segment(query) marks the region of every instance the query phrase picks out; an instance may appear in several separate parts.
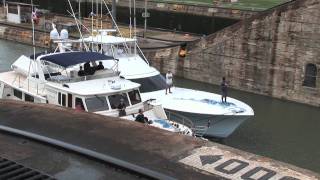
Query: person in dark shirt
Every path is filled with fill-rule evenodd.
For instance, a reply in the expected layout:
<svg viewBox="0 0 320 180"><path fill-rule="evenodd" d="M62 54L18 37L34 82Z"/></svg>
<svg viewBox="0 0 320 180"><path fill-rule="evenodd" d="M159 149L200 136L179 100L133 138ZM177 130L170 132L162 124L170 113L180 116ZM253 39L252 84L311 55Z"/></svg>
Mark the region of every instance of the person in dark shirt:
<svg viewBox="0 0 320 180"><path fill-rule="evenodd" d="M90 62L86 62L84 65L84 70L87 76L88 75L93 75L95 72L95 68L93 67L91 67Z"/></svg>
<svg viewBox="0 0 320 180"><path fill-rule="evenodd" d="M221 89L222 94L221 98L223 103L225 103L227 102L226 98L227 100L227 90L228 92L227 88L228 90L228 85L227 85L225 77L222 78Z"/></svg>
<svg viewBox="0 0 320 180"><path fill-rule="evenodd" d="M119 112L119 117L127 115L126 114L126 110L125 112L126 106L124 102L124 99L120 99L120 102L117 108L118 108Z"/></svg>
<svg viewBox="0 0 320 180"><path fill-rule="evenodd" d="M139 109L139 114L136 116L135 121L146 124L148 124L148 118L144 116L142 109Z"/></svg>
<svg viewBox="0 0 320 180"><path fill-rule="evenodd" d="M86 75L85 72L82 68L82 66L80 66L80 70L78 72L78 76L85 76Z"/></svg>
<svg viewBox="0 0 320 180"><path fill-rule="evenodd" d="M104 67L101 61L100 60L98 67L97 65L96 70L103 70L104 68Z"/></svg>

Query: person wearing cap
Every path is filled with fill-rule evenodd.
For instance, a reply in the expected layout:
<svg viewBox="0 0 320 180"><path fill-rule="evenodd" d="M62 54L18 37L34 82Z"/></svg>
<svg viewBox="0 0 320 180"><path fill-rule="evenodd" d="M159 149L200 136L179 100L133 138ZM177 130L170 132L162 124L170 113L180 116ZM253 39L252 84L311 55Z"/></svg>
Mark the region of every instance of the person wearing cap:
<svg viewBox="0 0 320 180"><path fill-rule="evenodd" d="M124 104L124 99L122 98L121 97L120 102L117 108L118 108L119 112L119 117L127 115L126 114L126 110L125 112L126 106L125 102Z"/></svg>
<svg viewBox="0 0 320 180"><path fill-rule="evenodd" d="M148 124L148 118L144 116L142 109L139 109L139 114L136 116L135 121L138 122L146 124Z"/></svg>
<svg viewBox="0 0 320 180"><path fill-rule="evenodd" d="M166 93L167 95L167 91L169 88L169 93L173 93L171 92L171 88L173 84L173 76L170 70L168 70L168 72L166 74Z"/></svg>

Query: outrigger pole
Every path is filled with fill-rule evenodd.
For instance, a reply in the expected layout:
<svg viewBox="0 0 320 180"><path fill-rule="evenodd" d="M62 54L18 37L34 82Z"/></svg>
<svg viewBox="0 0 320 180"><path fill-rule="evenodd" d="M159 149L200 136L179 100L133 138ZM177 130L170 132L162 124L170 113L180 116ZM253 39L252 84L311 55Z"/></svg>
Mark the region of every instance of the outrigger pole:
<svg viewBox="0 0 320 180"><path fill-rule="evenodd" d="M77 28L79 32L81 40L82 40L82 43L85 47L86 51L88 51L88 48L84 42L83 37L81 30L81 29L78 22L76 17L71 3L70 0L68 0L69 5L71 10L72 15L77 25Z"/></svg>
<svg viewBox="0 0 320 180"><path fill-rule="evenodd" d="M34 27L35 29L34 25L34 22L33 17L35 12L34 11L33 0L31 0L31 15L30 17L32 25L32 37L33 53L33 62L36 62L35 42L35 38ZM30 82L29 76L30 78L30 74L32 61L30 61L29 65L28 74L28 91L30 91L30 86L29 84L30 84L29 80Z"/></svg>
<svg viewBox="0 0 320 180"><path fill-rule="evenodd" d="M113 22L112 20L112 24L113 26L111 27L115 28L116 21L115 23L116 19L116 0L112 0L112 16L114 20Z"/></svg>

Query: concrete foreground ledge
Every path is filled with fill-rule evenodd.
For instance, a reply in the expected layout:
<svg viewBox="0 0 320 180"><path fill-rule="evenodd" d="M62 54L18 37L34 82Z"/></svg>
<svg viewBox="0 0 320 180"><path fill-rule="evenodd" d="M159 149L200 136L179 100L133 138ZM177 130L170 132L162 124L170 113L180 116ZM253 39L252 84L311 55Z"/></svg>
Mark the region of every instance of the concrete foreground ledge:
<svg viewBox="0 0 320 180"><path fill-rule="evenodd" d="M0 125L6 126L30 132L62 141L112 156L168 175L178 179L277 179L281 180L296 179L306 180L311 179L320 179L319 174L287 164L276 161L215 143L191 137L184 136L134 122L83 112L78 112L69 109L43 104L33 104L14 101L8 101L0 100Z"/></svg>

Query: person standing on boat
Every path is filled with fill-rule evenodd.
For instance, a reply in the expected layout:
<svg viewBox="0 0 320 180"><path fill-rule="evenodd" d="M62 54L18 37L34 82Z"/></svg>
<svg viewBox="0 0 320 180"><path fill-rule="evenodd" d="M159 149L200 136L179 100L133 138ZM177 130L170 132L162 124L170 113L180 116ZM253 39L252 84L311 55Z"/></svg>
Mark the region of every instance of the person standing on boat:
<svg viewBox="0 0 320 180"><path fill-rule="evenodd" d="M79 77L87 75L86 74L84 70L83 70L82 66L80 66L80 70L78 71L78 75Z"/></svg>
<svg viewBox="0 0 320 180"><path fill-rule="evenodd" d="M226 102L227 97L228 85L227 85L225 77L222 78L221 86L221 90L222 94L221 99L222 99L222 103L226 103L227 101Z"/></svg>
<svg viewBox="0 0 320 180"><path fill-rule="evenodd" d="M126 116L126 110L125 112L126 106L124 102L124 99L120 99L120 102L117 108L118 108L119 112L119 117L124 116Z"/></svg>
<svg viewBox="0 0 320 180"><path fill-rule="evenodd" d="M169 93L173 93L171 92L171 88L173 84L173 76L170 70L168 70L168 72L166 74L166 93L167 95L167 91L169 88Z"/></svg>

